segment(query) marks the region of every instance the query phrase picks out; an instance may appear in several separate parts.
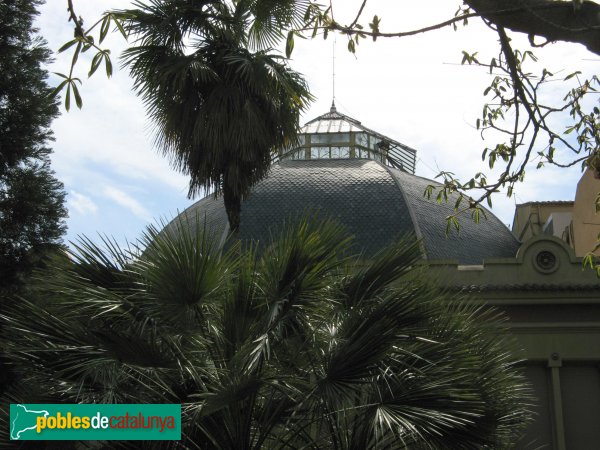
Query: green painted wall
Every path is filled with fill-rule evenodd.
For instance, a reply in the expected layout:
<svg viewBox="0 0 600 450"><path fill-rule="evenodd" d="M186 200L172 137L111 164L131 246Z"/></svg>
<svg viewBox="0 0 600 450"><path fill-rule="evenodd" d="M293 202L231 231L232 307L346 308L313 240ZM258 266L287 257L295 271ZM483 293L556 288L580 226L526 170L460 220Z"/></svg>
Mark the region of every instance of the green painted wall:
<svg viewBox="0 0 600 450"><path fill-rule="evenodd" d="M492 305L504 311L509 318L511 331L515 337L524 360L524 370L532 385L537 402L533 409L537 414L535 421L521 441L519 448L530 449L543 448L561 450L589 450L600 448L600 282L594 271L582 268L582 262L565 242L550 236L540 235L530 239L521 246L516 258L492 259L479 266L461 266L450 261L430 261L430 274L444 287L463 292L475 301Z"/></svg>

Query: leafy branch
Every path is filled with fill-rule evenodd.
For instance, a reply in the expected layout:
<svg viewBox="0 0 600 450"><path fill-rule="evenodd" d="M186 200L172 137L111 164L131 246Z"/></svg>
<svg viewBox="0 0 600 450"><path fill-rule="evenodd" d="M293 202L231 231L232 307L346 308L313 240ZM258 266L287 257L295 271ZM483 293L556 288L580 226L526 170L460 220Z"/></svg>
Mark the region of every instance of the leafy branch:
<svg viewBox="0 0 600 450"><path fill-rule="evenodd" d="M92 60L90 69L88 73L88 78L92 76L104 61L106 75L109 79L114 71L110 55L110 49L104 49L100 46L107 36L112 23L126 41L127 35L123 23L125 15L114 12L107 12L87 30L83 28L83 19L75 13L72 0L67 0L68 4L69 21L74 21L74 39L64 44L57 52L61 53L75 46L68 75L55 72L55 74L63 79L50 95L52 99L66 89L64 100L65 109L69 111L71 104L71 94L73 94L76 106L80 109L82 108L82 99L77 84L81 85L81 79L74 76L75 68L80 55L92 49L97 51ZM98 28L98 41L97 45L92 32Z"/></svg>
<svg viewBox="0 0 600 450"><path fill-rule="evenodd" d="M527 58L536 61L534 54L530 51L513 50L504 29L498 28L501 46L501 52L498 58L493 58L488 65L480 62L475 54L464 53L462 64L472 64L488 68L490 74L497 72L490 85L484 92L485 97L493 93L492 100L484 105L482 117L475 122L483 137L485 133L492 130L507 136L507 140L483 151L482 160L487 160L491 170L501 160L504 164L502 171L495 182L489 182L485 174L479 173L466 182L461 182L448 172L443 172L437 175L445 180L441 188L443 198L456 191L463 198L464 192L475 190L483 191L477 199L469 197L468 205L462 208L456 206L455 213L449 220L470 209L475 209L485 200L490 207L492 195L504 189L510 198L513 194L515 184L523 180L528 166L534 156L538 159L537 169L549 164L559 167L568 167L578 164L596 171L600 168L600 130L597 106L586 112L583 102L586 95L599 92L600 80L595 76L588 80L580 81L577 73L570 74L563 81L578 79L578 86L570 89L559 106L543 104L539 97L542 86L554 79L552 74L545 68L539 78L523 71L523 64ZM552 116L559 114L563 117L567 111L572 121L560 134L550 126ZM547 142L541 151L533 152L544 137ZM509 116L513 117L512 127L506 127L502 125ZM557 149L567 161L561 161L557 156ZM578 137L570 140L569 136L574 130ZM427 197L432 195L432 190L426 192ZM517 165L517 156L521 158Z"/></svg>
<svg viewBox="0 0 600 450"><path fill-rule="evenodd" d="M504 190L509 198L513 195L515 184L522 181L531 162L537 160L537 169L547 164L563 168L578 165L598 173L600 169L600 112L598 106L588 106L587 99L588 95L597 95L600 88L600 79L596 76L581 81L579 72L570 73L562 81L576 80L577 85L569 90L557 105L548 104L541 98L544 85L556 79L552 73L544 68L538 77L524 70L525 60L538 61L532 51L514 50L504 28L488 24L497 31L500 43L500 55L486 64L480 61L476 53L470 54L464 51L462 63L485 67L495 76L483 96L493 96L484 106L482 116L475 122L482 135L491 132L506 136L505 140L483 151L482 160L486 160L491 170L501 161L503 165L500 175L491 183L485 174L479 173L466 182L462 182L449 172L442 172L437 176L444 179L436 198L440 202L448 199L451 192L458 195L453 214L447 217L447 232L454 228L459 231L458 216L470 210L473 218L477 221L482 211L480 204L485 201L491 207L493 194ZM594 267L600 274L597 257L591 253L600 249L599 244L584 260L584 266ZM561 132L551 125L555 117L570 121ZM430 198L434 193L436 187L432 185L423 194ZM481 193L475 199L467 195L470 190ZM600 212L600 193L596 200L596 210ZM510 116L511 126L504 125Z"/></svg>
<svg viewBox="0 0 600 450"><path fill-rule="evenodd" d="M354 54L357 46L362 38L371 37L374 42L378 37L391 38L398 38L416 35L443 28L450 26L456 27L457 23L467 24L469 18L478 17L479 13L474 13L467 9L460 8L457 12L454 18L425 27L412 30L396 32L382 32L380 29L381 18L375 15L372 20L368 25L370 31L366 30L365 27L358 22L368 1L364 0L354 20L348 25L342 25L334 20L331 7L321 10L317 4L310 4L307 8L304 25L300 28L292 30L288 33L288 41L286 47L286 53L288 58L291 54L291 49L293 49L293 42L294 36L302 36L303 33L312 31L313 38L321 32L326 40L330 32L338 32L348 36L348 50Z"/></svg>

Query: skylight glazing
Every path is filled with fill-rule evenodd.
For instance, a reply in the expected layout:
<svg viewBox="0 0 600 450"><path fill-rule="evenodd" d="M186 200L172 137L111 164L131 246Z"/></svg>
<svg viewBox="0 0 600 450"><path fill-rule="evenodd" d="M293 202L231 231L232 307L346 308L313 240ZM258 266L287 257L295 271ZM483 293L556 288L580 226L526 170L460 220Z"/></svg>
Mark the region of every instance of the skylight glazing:
<svg viewBox="0 0 600 450"><path fill-rule="evenodd" d="M410 173L414 173L416 156L415 150L365 127L359 121L337 112L333 103L330 112L316 118L306 124L301 130L298 144L293 148L286 151L280 151L279 159L305 160L310 159L343 159L358 158L375 160L392 167L399 168Z"/></svg>

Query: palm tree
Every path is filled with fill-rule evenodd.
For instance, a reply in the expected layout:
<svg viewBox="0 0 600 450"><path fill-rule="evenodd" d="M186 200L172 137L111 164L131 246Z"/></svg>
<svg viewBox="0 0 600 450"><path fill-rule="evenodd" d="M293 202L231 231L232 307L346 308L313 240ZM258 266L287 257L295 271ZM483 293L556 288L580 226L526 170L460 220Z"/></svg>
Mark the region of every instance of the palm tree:
<svg viewBox="0 0 600 450"><path fill-rule="evenodd" d="M232 243L229 252L222 252L200 231L191 231L182 223L177 233L159 233L151 228L142 240L145 251L122 250L108 240L105 250L84 239L70 258L39 274L27 298L15 299L0 318L4 327L6 356L21 378L2 399L3 403L182 403L182 443L155 442L152 446L215 449L264 449L303 448L336 449L392 448L407 449L444 448L461 449L510 448L527 418L527 390L509 352L510 344L495 312L481 309L439 290L426 281L426 269L418 263L421 254L415 239L403 239L367 262L349 254L350 238L334 224L305 221L284 233L259 255Z"/></svg>
<svg viewBox="0 0 600 450"><path fill-rule="evenodd" d="M251 186L267 174L275 150L291 145L296 138L300 112L312 98L302 77L287 66L284 59L265 46L276 42L284 26L296 20L302 9L296 2L274 2L262 0L229 2L225 1L151 0L147 3L136 2L137 9L120 12L135 40L135 45L124 52L124 60L135 82L135 88L146 104L148 113L156 128L156 145L170 159L175 167L190 176L189 196L208 191L222 192L231 230L235 231L239 225L240 203L248 194Z"/></svg>

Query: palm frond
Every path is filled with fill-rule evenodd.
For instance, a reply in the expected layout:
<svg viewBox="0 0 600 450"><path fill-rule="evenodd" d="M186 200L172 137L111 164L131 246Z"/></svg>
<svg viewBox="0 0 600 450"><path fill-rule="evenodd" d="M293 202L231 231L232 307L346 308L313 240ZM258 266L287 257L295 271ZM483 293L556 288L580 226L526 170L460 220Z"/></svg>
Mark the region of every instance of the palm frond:
<svg viewBox="0 0 600 450"><path fill-rule="evenodd" d="M19 379L2 397L11 402L182 403L182 442L186 448L312 448L397 448L412 449L445 448L467 449L510 448L528 419L528 391L516 363L502 317L497 312L435 288L415 263L420 252L414 240L399 242L369 262L349 256L350 237L332 222L311 218L288 226L263 247L243 248L231 240L228 252L216 246L205 226L189 226L200 221L181 221L161 231L151 227L132 249L120 249L111 242L101 247L86 239L71 259L41 273L26 298L11 298L0 316L2 357ZM44 386L44 393L23 390L25 385ZM153 442L153 448L170 448L168 442ZM6 412L0 415L0 423L6 423Z"/></svg>

